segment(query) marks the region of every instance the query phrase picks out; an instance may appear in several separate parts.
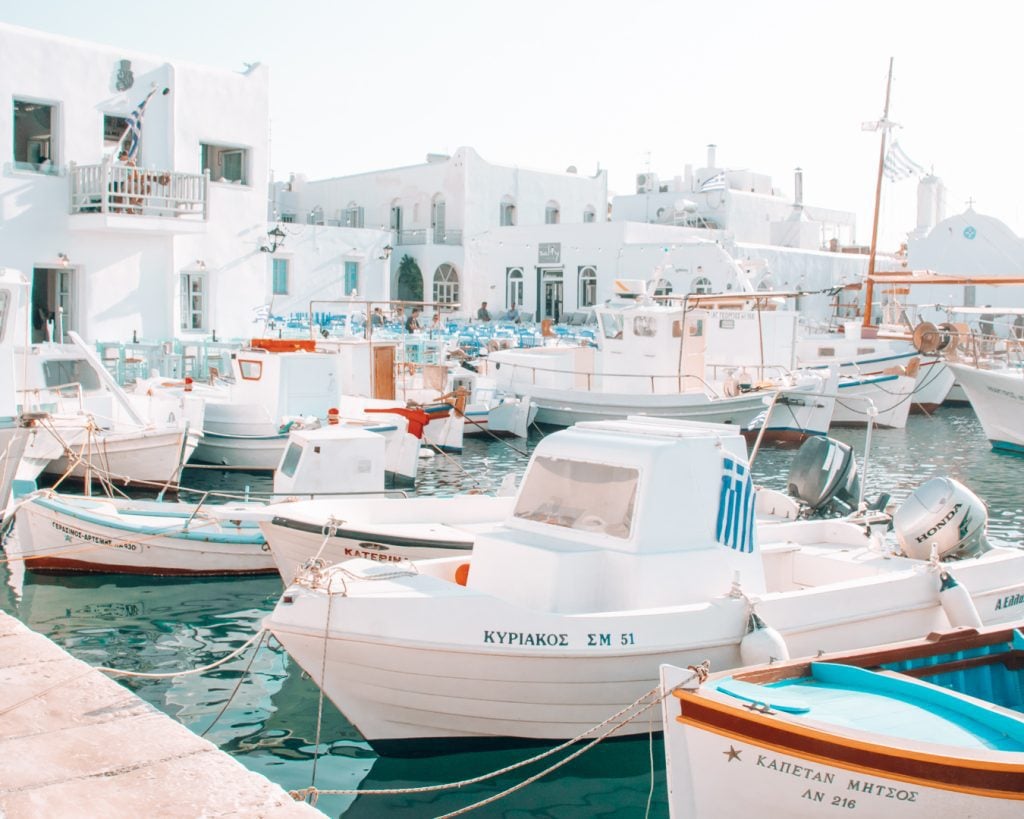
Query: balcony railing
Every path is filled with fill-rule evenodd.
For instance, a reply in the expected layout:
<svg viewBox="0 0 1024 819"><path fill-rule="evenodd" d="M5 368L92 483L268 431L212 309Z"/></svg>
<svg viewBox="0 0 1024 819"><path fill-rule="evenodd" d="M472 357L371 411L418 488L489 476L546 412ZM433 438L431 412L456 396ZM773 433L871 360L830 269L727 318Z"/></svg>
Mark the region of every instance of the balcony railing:
<svg viewBox="0 0 1024 819"><path fill-rule="evenodd" d="M402 246L426 244L427 234L425 229L416 229L414 230L403 230L397 231L396 241L397 245Z"/></svg>
<svg viewBox="0 0 1024 819"><path fill-rule="evenodd" d="M433 243L447 245L462 245L462 229L442 228L433 228Z"/></svg>
<svg viewBox="0 0 1024 819"><path fill-rule="evenodd" d="M208 218L209 174L188 174L169 171L138 169L108 161L98 165L70 165L70 210L72 214L97 213L170 217L205 222Z"/></svg>

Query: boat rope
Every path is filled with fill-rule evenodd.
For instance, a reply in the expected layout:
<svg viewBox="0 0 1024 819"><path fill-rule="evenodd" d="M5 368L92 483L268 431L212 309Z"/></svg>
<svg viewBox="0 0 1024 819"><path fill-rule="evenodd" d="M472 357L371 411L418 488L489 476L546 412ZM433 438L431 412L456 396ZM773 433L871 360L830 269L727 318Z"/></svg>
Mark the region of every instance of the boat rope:
<svg viewBox="0 0 1024 819"><path fill-rule="evenodd" d="M454 407L455 412L464 419L465 422L474 425L497 441L523 457L529 457L528 452L520 449L511 444L508 440L498 435L475 419L471 419L465 412L457 407Z"/></svg>
<svg viewBox="0 0 1024 819"><path fill-rule="evenodd" d="M602 732L576 751L536 774L502 792L443 816L438 819L449 819L492 803L542 778L590 750L602 741L631 723L656 706L678 689L688 685L695 680L700 684L706 679L711 665L705 660L701 665L688 667L692 674L664 693L659 686L647 691L631 703L603 721L573 738L529 758L478 776L445 784L393 789L319 789L314 786L288 791L295 801L308 801L314 806L319 796L390 796L437 792L458 789L484 782L539 762L565 750L598 732Z"/></svg>
<svg viewBox="0 0 1024 819"><path fill-rule="evenodd" d="M480 489L479 481L458 461L456 460L439 445L432 442L424 438L423 441L436 452L441 455L452 465L460 471L463 475L472 479L473 488Z"/></svg>
<svg viewBox="0 0 1024 819"><path fill-rule="evenodd" d="M315 786L320 750L324 701L325 696L324 689L326 682L326 669L330 627L331 623L331 610L334 596L329 593L323 635L323 646L317 712L317 719L315 736L311 777L311 788Z"/></svg>
<svg viewBox="0 0 1024 819"><path fill-rule="evenodd" d="M231 693L222 705L220 709L212 721L198 736L205 737L208 732L213 728L224 714L229 706L236 696L243 682L248 676L253 663L262 646L264 638L270 633L263 629L260 633L260 638L244 670L239 676Z"/></svg>
<svg viewBox="0 0 1024 819"><path fill-rule="evenodd" d="M240 647L224 657L212 663L201 668L175 672L161 673L143 673L98 666L87 666L84 670L14 703L0 710L0 716L4 716L14 710L55 690L78 680L96 671L137 678L159 679L203 673L224 664L237 656L258 639L262 640L267 632L261 629Z"/></svg>
<svg viewBox="0 0 1024 819"><path fill-rule="evenodd" d="M237 649L210 664L197 668L171 672L138 672L101 666L94 666L93 670L126 677L144 679L167 679L182 676L201 674L218 667L228 662L241 654L250 646L258 640L262 641L266 634L266 630L260 629L250 638Z"/></svg>

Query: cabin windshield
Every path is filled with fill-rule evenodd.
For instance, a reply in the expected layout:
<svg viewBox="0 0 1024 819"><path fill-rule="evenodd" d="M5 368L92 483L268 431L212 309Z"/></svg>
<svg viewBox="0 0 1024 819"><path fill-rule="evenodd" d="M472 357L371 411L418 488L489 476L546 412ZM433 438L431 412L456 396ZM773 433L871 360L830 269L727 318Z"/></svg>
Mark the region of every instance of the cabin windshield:
<svg viewBox="0 0 1024 819"><path fill-rule="evenodd" d="M603 335L607 339L621 339L623 333L624 319L621 313L600 313L599 320Z"/></svg>
<svg viewBox="0 0 1024 819"><path fill-rule="evenodd" d="M100 390L100 384L97 374L86 360L58 359L43 362L43 374L46 387L54 387L76 383L81 384L83 391Z"/></svg>
<svg viewBox="0 0 1024 819"><path fill-rule="evenodd" d="M536 456L520 491L514 512L515 517L573 529L598 532L622 539L628 538L631 531L639 474L638 469L590 462L540 456Z"/></svg>
<svg viewBox="0 0 1024 819"><path fill-rule="evenodd" d="M8 315L10 299L10 292L7 290L0 290L0 341L4 340L7 334Z"/></svg>

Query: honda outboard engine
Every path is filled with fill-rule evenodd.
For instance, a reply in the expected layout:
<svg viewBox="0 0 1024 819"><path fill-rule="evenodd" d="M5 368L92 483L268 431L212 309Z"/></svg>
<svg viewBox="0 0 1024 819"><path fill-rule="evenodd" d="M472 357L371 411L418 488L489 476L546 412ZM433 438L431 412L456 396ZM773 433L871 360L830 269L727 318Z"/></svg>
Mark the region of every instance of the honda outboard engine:
<svg viewBox="0 0 1024 819"><path fill-rule="evenodd" d="M940 559L954 559L974 555L989 548L986 538L987 511L983 502L969 489L957 481L948 477L937 477L929 480L916 489L902 504L893 516L893 525L902 554L911 558L928 560L934 543Z"/></svg>
<svg viewBox="0 0 1024 819"><path fill-rule="evenodd" d="M824 436L813 436L804 441L793 460L788 479L789 494L808 506L811 511L822 514L829 513L844 515L856 510L860 491L856 465L852 446Z"/></svg>

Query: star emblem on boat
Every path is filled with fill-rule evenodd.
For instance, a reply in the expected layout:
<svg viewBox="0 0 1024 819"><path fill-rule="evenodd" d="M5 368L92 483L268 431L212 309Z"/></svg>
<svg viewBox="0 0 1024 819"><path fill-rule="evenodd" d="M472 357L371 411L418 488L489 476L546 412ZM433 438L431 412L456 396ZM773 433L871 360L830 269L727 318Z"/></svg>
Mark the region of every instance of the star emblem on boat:
<svg viewBox="0 0 1024 819"><path fill-rule="evenodd" d="M738 761L742 761L740 755L742 751L735 749L731 744L728 751L723 751L722 753L727 756L727 762L733 761L734 759Z"/></svg>

